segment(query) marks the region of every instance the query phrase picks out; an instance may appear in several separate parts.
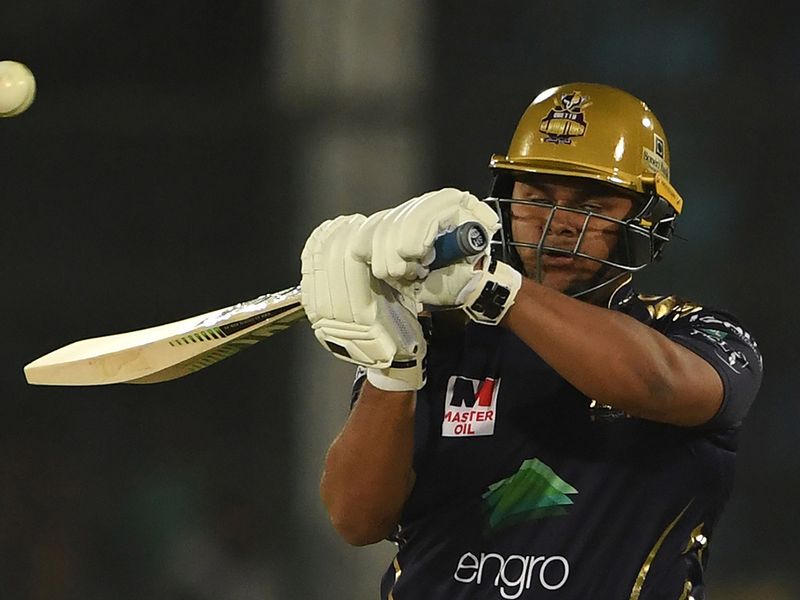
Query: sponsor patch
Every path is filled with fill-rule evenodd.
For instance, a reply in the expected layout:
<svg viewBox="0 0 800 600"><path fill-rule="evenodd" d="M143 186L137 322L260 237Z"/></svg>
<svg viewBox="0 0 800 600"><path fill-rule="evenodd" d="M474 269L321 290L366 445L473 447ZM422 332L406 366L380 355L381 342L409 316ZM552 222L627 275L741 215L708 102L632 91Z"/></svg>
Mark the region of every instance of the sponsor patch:
<svg viewBox="0 0 800 600"><path fill-rule="evenodd" d="M652 172L661 173L668 181L670 177L670 170L665 160L654 151L647 148L642 148L642 158L645 168Z"/></svg>
<svg viewBox="0 0 800 600"><path fill-rule="evenodd" d="M693 315L690 320L693 325L690 335L694 337L701 337L715 346L715 354L733 371L738 374L749 367L749 362L745 354L731 346L729 342L734 339L744 343L753 351L759 362L759 367L763 366L762 358L754 339L741 327L726 320L717 318L712 315Z"/></svg>
<svg viewBox="0 0 800 600"><path fill-rule="evenodd" d="M460 557L453 574L453 580L465 586L474 586L482 598L489 598L493 597L514 600L521 597L526 590L541 590L545 592L559 590L564 587L570 575L570 565L566 557L560 555L548 556L527 555L519 554L505 555L495 552L466 552Z"/></svg>
<svg viewBox="0 0 800 600"><path fill-rule="evenodd" d="M465 437L494 435L500 379L487 378L480 380L459 376L451 376L448 382L445 400L442 434L443 437Z"/></svg>
<svg viewBox="0 0 800 600"><path fill-rule="evenodd" d="M568 509L573 503L571 495L577 494L578 490L564 480L547 465L536 458L524 460L517 472L506 478L491 484L482 496L487 519L485 532L488 533L524 522L564 515L568 514Z"/></svg>
<svg viewBox="0 0 800 600"><path fill-rule="evenodd" d="M666 143L664 139L654 132L653 135L653 149L643 148L642 153L642 160L645 167L648 171L659 173L668 180L670 179L670 172L668 164L666 160Z"/></svg>

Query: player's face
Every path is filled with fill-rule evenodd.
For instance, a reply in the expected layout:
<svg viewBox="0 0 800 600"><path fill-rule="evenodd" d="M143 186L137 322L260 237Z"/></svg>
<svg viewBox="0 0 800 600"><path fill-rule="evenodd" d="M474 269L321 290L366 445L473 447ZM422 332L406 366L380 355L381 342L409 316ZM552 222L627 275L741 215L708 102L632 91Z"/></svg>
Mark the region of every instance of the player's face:
<svg viewBox="0 0 800 600"><path fill-rule="evenodd" d="M563 177L539 178L515 181L512 198L516 200L529 200L544 203L546 207L511 203L511 226L514 241L535 244L539 243L553 206L577 209L620 220L626 218L633 209L633 200L610 187ZM602 259L609 258L617 242L620 226L606 220L587 216L583 213L556 210L542 241L545 246L566 250L573 250L583 229L583 238L578 249L580 253ZM602 269L607 276L608 268L601 263L587 258L544 252L541 258L541 283L566 294L586 289L597 283ZM533 277L539 265L537 248L516 247L528 275Z"/></svg>

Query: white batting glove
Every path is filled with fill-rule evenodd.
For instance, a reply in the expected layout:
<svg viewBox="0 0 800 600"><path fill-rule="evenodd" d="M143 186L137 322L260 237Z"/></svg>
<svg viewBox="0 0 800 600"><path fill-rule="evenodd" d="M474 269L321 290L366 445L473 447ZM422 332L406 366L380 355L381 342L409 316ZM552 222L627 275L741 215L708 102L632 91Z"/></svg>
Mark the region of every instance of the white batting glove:
<svg viewBox="0 0 800 600"><path fill-rule="evenodd" d="M491 257L485 257L479 265L464 261L433 271L425 278L400 285L401 293L424 305L439 307L461 307L473 321L487 325L498 325L513 304L522 283L522 275L512 267Z"/></svg>
<svg viewBox="0 0 800 600"><path fill-rule="evenodd" d="M381 389L398 390L419 390L424 383L423 362L427 348L421 326L416 317L415 304L385 283L371 276L369 265L353 257L350 246L359 228L367 219L362 215L349 215L325 222L315 229L309 237L302 252L301 287L303 305L316 337L323 347L340 359L367 367L369 381Z"/></svg>
<svg viewBox="0 0 800 600"><path fill-rule="evenodd" d="M394 208L374 214L361 226L353 247L353 255L371 264L373 275L390 283L394 280L411 280L427 276L429 271L427 267L434 259L433 245L437 237L468 221L476 221L484 225L490 237L500 228L498 216L491 207L470 193L452 188L444 188L412 199Z"/></svg>

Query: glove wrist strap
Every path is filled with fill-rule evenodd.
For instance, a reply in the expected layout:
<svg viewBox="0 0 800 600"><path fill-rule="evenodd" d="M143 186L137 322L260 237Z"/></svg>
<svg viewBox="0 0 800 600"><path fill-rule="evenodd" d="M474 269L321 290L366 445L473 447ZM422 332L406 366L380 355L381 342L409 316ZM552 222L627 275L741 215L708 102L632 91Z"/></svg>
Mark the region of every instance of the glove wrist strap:
<svg viewBox="0 0 800 600"><path fill-rule="evenodd" d="M421 360L411 359L408 361L394 361L390 367L381 369L373 367L366 369L367 373L367 380L375 387L387 391L415 391L421 389L425 383L425 374Z"/></svg>
<svg viewBox="0 0 800 600"><path fill-rule="evenodd" d="M508 265L493 258L484 270L480 279L466 298L464 302L463 309L472 320L478 323L495 326L499 324L514 302L522 283L522 277L520 273Z"/></svg>

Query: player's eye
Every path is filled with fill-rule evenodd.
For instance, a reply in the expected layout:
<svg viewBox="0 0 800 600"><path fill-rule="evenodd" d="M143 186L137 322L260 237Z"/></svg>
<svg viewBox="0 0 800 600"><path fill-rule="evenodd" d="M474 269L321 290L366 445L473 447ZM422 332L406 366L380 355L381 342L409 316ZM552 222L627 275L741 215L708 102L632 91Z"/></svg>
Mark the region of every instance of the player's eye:
<svg viewBox="0 0 800 600"><path fill-rule="evenodd" d="M602 203L593 200L589 200L581 203L579 206L582 210L598 213L604 211L605 207Z"/></svg>

